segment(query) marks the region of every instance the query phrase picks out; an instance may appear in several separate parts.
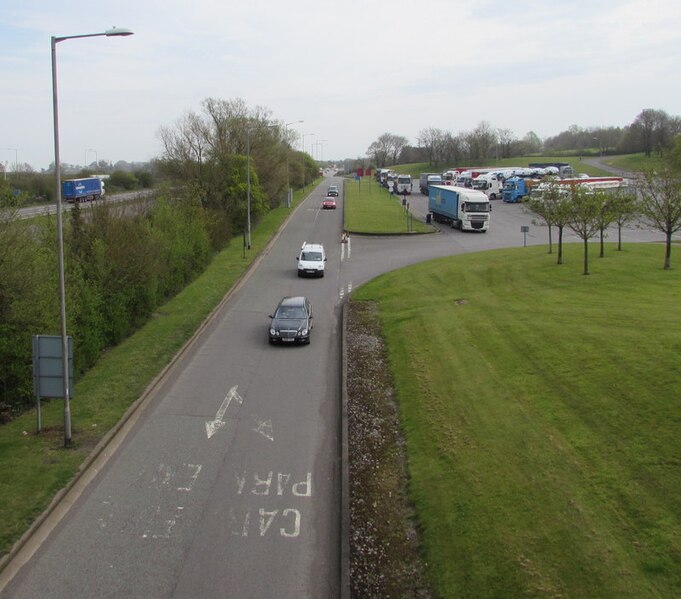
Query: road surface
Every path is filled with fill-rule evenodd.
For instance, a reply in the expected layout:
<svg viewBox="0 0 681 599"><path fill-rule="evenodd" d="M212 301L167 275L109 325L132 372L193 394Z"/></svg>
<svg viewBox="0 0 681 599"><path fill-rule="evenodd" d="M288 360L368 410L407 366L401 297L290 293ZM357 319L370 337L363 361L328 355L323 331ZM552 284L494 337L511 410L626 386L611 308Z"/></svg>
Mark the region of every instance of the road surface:
<svg viewBox="0 0 681 599"><path fill-rule="evenodd" d="M353 237L341 244L343 198L337 211L319 209L326 185L343 181L329 177L297 209L244 283L232 294L167 375L108 461L94 471L92 480L72 502L52 517L54 528L43 541L38 534L4 576L17 573L0 594L3 599L104 597L147 598L222 597L331 598L340 596L340 484L340 307L352 289L381 273L431 258L495 248L523 246L522 225L530 225L527 244L547 243L547 229L533 225L522 205L494 202L489 233L462 233L438 224L439 234L402 237ZM281 296L306 295L312 300L315 324L308 347L271 347L267 340L268 318ZM295 258L303 241L324 243L328 257L324 279L298 279ZM625 241L660 240L661 235L632 228L625 232ZM415 215L426 216L426 196L415 195L408 198Z"/></svg>

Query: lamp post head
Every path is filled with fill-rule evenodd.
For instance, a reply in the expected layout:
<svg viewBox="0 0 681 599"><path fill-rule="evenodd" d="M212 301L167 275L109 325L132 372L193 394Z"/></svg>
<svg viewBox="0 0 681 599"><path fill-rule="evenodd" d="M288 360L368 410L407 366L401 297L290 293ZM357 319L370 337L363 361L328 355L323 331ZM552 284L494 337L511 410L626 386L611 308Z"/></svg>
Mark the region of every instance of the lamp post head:
<svg viewBox="0 0 681 599"><path fill-rule="evenodd" d="M105 31L105 36L129 36L135 33L126 28L119 28L113 27Z"/></svg>

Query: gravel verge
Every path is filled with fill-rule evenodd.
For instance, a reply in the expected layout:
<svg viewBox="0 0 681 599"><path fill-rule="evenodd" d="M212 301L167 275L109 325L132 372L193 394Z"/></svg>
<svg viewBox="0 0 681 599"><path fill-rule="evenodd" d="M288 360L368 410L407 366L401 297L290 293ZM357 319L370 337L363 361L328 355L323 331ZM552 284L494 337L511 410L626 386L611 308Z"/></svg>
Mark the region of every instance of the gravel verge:
<svg viewBox="0 0 681 599"><path fill-rule="evenodd" d="M434 596L427 583L424 562L421 557L418 531L414 511L408 496L408 483L403 441L394 397L393 382L388 368L376 305L368 302L350 302L347 308L345 326L347 361L347 395L349 463L349 514L350 524L349 571L351 596L365 598L430 598Z"/></svg>

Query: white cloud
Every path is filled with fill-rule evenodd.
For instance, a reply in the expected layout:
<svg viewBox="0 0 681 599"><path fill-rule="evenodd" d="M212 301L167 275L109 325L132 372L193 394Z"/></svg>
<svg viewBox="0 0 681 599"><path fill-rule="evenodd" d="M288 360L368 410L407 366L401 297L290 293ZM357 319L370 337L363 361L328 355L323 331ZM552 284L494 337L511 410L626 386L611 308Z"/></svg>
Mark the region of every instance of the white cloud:
<svg viewBox="0 0 681 599"><path fill-rule="evenodd" d="M49 36L102 31L114 25L134 30L134 37L66 41L58 46L62 158L68 162L82 162L86 148L96 148L100 159L147 160L160 150L155 131L162 125L170 125L207 97L243 98L250 107L266 106L279 120L306 120L297 130L311 134L305 145L325 138L324 156L337 158L361 156L376 137L386 131L407 136L414 144L420 129L432 126L457 132L475 127L482 120L522 135L532 129L542 136L554 135L570 125L627 125L645 107L661 108L672 114L681 114L681 86L674 74L681 48L678 32L681 5L670 0L611 0L558 3L530 0L509 3L498 0L396 0L352 0L339 4L313 0L225 2L216 0L123 0L104 7L90 1L68 0L55 4L26 0L6 8L0 26L0 74L4 83L0 103L3 116L2 137L7 147L18 147L19 159L41 169L52 161Z"/></svg>

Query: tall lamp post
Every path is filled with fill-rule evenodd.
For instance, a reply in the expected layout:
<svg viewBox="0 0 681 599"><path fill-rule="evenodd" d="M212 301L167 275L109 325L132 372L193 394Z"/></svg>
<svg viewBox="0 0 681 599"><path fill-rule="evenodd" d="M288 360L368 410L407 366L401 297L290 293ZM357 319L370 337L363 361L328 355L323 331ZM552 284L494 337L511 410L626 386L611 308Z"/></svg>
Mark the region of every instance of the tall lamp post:
<svg viewBox="0 0 681 599"><path fill-rule="evenodd" d="M246 127L247 137L247 238L246 243L249 250L251 249L251 200L250 202L251 195L250 172L250 138L251 130L258 127ZM274 128L278 125L266 125L262 128Z"/></svg>
<svg viewBox="0 0 681 599"><path fill-rule="evenodd" d="M323 156L323 145L325 144L327 140L317 140L319 141L315 142L316 147L317 161L320 162L321 160L321 156ZM321 151L320 149L321 146Z"/></svg>
<svg viewBox="0 0 681 599"><path fill-rule="evenodd" d="M91 152L95 154L95 168L98 168L98 155L96 150L94 149L87 149L86 152L85 162L86 162L85 166L87 169L87 154Z"/></svg>
<svg viewBox="0 0 681 599"><path fill-rule="evenodd" d="M306 187L306 183L305 162L304 156L305 150L305 137L308 136L313 136L316 134L314 133L309 133L305 134L302 134L302 138L301 149L303 154L302 158L303 162L303 172L304 184L304 188Z"/></svg>
<svg viewBox="0 0 681 599"><path fill-rule="evenodd" d="M13 151L15 154L15 160L14 165L13 172L16 173L18 169L18 149L16 148L7 148L8 151Z"/></svg>
<svg viewBox="0 0 681 599"><path fill-rule="evenodd" d="M59 139L57 71L56 48L57 44L65 40L92 37L110 36L128 36L133 34L131 30L112 28L104 32L66 36L51 36L51 45L52 87L53 110L55 189L57 217L58 264L61 332L61 351L64 405L64 433L65 447L69 448L72 442L71 434L68 340L66 328L66 309L64 255L61 183Z"/></svg>
<svg viewBox="0 0 681 599"><path fill-rule="evenodd" d="M286 150L286 167L287 189L287 208L291 206L291 195L289 172L289 162L288 147ZM288 123L285 123L285 141L288 145L288 126L294 124L299 123L303 123L303 120L299 120Z"/></svg>

